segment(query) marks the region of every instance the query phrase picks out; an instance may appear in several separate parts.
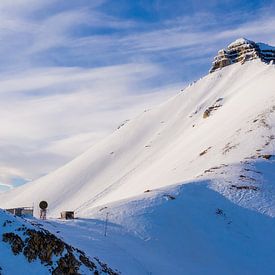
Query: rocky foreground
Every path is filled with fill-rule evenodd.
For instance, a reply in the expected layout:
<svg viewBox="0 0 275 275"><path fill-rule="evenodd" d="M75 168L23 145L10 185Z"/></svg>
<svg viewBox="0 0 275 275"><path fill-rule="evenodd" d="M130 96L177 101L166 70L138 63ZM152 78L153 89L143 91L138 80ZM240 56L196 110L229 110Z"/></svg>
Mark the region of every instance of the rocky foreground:
<svg viewBox="0 0 275 275"><path fill-rule="evenodd" d="M57 275L78 274L106 274L113 275L120 274L116 271L114 271L96 257L92 259L88 258L83 251L73 247L54 235L48 231L40 228L36 225L30 224L26 221L1 211L1 230L0 228L2 243L6 250L10 250L12 253L6 253L6 255L12 255L14 264L16 266L17 259L16 257L24 256L26 265L36 262L39 262L44 269L48 270L49 274ZM14 274L5 265L5 263L0 263L0 274ZM26 266L22 268L28 270Z"/></svg>

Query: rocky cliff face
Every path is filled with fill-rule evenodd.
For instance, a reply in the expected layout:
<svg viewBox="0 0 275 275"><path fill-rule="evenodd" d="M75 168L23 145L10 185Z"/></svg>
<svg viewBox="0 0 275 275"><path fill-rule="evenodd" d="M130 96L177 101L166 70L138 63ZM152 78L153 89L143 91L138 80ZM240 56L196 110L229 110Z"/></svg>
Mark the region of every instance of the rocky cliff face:
<svg viewBox="0 0 275 275"><path fill-rule="evenodd" d="M217 56L214 58L214 62L212 64L212 68L210 69L210 73L215 71L226 66L239 62L243 63L249 60L259 59L266 63L275 62L275 47L270 46L262 43L256 43L252 41L248 40L244 38L241 38L230 44L227 48L219 51Z"/></svg>

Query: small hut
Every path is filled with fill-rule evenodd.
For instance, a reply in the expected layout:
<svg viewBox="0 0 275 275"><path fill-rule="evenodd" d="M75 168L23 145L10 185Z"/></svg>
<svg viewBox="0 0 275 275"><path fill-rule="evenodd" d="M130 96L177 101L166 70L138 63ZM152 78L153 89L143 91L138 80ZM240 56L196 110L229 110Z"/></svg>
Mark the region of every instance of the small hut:
<svg viewBox="0 0 275 275"><path fill-rule="evenodd" d="M34 211L33 207L19 207L17 208L12 208L6 209L6 211L16 216L33 216L33 211Z"/></svg>
<svg viewBox="0 0 275 275"><path fill-rule="evenodd" d="M62 211L61 214L61 219L66 219L66 220L70 219L74 219L74 211Z"/></svg>

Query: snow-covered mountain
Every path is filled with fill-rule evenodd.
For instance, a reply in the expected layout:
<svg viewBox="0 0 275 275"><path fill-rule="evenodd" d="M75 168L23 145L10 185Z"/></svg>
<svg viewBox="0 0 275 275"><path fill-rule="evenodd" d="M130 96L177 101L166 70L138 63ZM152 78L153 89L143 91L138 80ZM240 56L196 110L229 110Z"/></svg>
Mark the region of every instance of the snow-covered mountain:
<svg viewBox="0 0 275 275"><path fill-rule="evenodd" d="M216 70L235 63L239 62L243 63L249 60L259 59L263 62L267 63L274 62L275 58L275 47L273 47L263 43L256 43L244 38L240 38L235 41L229 45L228 45L227 49L223 49L219 51L217 56L214 59L210 73Z"/></svg>
<svg viewBox="0 0 275 275"><path fill-rule="evenodd" d="M37 204L42 199L49 201L51 216L57 216L61 210L68 209L78 210L79 214L89 208L143 194L145 191L177 184L181 184L199 179L211 178L213 173L205 173L209 168L230 165L236 167L242 162L259 156L273 153L272 142L274 131L274 112L275 104L274 75L275 66L263 63L259 58L245 64L237 63L210 74L189 86L176 96L157 108L151 110L147 110L142 114L121 127L110 136L71 162L52 173L36 181L25 185L1 196L1 207ZM229 196L237 192L228 185L223 184L222 192ZM265 199L266 211L274 212L268 208L270 202Z"/></svg>
<svg viewBox="0 0 275 275"><path fill-rule="evenodd" d="M45 225L49 231L57 227L65 240L77 245L91 256L95 252L109 264L126 274L275 274L274 232L275 198L275 79L274 52L271 46L239 38L225 50L220 51L209 74L187 87L173 98L156 108L148 110L125 124L108 137L71 162L46 176L9 192L0 195L0 208L37 204L41 200L49 201L49 215L57 218L61 210L75 210L77 216L86 219L64 224L54 220L52 225ZM108 238L102 237L102 222L107 216L110 222Z"/></svg>

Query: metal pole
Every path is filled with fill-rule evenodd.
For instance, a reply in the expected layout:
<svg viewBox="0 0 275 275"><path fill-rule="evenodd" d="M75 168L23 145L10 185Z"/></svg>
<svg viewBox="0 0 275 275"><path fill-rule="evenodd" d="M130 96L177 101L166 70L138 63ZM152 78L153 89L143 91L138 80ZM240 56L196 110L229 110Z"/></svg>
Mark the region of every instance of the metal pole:
<svg viewBox="0 0 275 275"><path fill-rule="evenodd" d="M104 236L106 237L107 236L107 232L108 218L109 212L107 212L106 215L105 225L105 229Z"/></svg>

